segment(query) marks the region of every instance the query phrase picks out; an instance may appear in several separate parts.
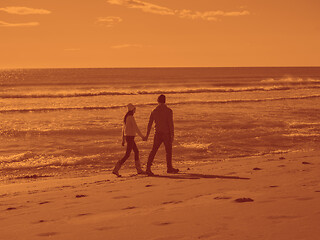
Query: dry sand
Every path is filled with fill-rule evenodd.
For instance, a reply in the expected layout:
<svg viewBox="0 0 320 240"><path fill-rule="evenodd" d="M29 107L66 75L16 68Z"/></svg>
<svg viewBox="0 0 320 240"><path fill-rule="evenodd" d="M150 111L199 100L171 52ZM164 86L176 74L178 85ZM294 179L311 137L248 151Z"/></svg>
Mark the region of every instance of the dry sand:
<svg viewBox="0 0 320 240"><path fill-rule="evenodd" d="M132 176L130 171L122 171L123 178L118 178L110 173L101 175L77 178L24 180L14 183L0 185L0 240L20 239L64 239L68 240L93 239L144 239L157 240L180 239L214 239L225 240L229 239L244 240L252 239L293 240L313 240L320 239L320 171L319 151L313 151L249 158L239 158L193 167L188 170L186 166L179 165L182 174L172 175L164 173L164 169L153 169L159 176L152 177L142 176Z"/></svg>

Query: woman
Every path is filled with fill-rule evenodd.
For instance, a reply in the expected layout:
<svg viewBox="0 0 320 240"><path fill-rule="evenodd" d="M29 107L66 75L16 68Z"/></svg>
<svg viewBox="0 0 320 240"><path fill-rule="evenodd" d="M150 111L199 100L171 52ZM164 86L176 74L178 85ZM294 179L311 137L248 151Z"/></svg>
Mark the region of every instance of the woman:
<svg viewBox="0 0 320 240"><path fill-rule="evenodd" d="M124 146L126 140L127 144L127 147L125 155L122 159L118 161L112 173L119 177L122 177L119 173L120 168L129 157L132 150L134 151L135 160L135 164L137 171L138 174L142 174L145 173L141 168L139 157L139 152L134 139L137 132L142 139L144 139L144 137L139 129L133 116L136 110L135 106L131 103L127 105L128 109L128 111L124 117L124 121L122 133L122 146Z"/></svg>

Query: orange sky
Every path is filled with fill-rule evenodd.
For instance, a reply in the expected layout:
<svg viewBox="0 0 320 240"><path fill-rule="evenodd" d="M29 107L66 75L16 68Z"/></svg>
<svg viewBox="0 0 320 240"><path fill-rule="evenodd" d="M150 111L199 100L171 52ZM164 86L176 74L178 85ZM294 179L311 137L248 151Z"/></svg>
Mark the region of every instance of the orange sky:
<svg viewBox="0 0 320 240"><path fill-rule="evenodd" d="M163 67L203 66L217 67L224 66L320 66L320 0L271 0L267 1L253 0L79 0L75 1L49 0L0 0L0 68L47 67Z"/></svg>

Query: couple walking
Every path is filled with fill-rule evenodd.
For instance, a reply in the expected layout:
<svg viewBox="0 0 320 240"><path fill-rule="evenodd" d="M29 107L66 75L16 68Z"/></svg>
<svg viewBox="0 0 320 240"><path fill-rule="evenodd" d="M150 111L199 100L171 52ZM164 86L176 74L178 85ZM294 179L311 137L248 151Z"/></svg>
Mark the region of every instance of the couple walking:
<svg viewBox="0 0 320 240"><path fill-rule="evenodd" d="M146 136L143 136L137 125L135 120L133 116L135 112L136 108L132 104L128 104L128 111L124 117L124 121L122 145L124 146L126 140L127 144L127 147L125 155L122 159L118 161L112 173L119 177L121 176L119 173L120 168L129 157L132 150L134 151L135 160L135 164L138 174L143 174L145 173L150 176L154 175L151 170L151 166L155 156L161 144L164 143L166 153L167 169L167 173L178 173L178 169L173 168L172 163L172 143L174 139L174 134L173 113L171 109L166 105L166 99L165 95L160 95L158 98L158 105L151 113L148 124ZM153 146L148 158L146 173L141 168L139 157L139 151L136 144L134 140L136 133L146 142L149 136L154 121L155 123L155 130Z"/></svg>

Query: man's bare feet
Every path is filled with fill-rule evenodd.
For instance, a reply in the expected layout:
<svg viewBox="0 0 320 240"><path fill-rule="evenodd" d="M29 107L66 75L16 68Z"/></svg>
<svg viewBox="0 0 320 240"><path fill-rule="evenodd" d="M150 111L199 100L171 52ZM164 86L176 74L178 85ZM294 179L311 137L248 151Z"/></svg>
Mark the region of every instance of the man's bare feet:
<svg viewBox="0 0 320 240"><path fill-rule="evenodd" d="M146 174L149 176L154 176L154 173L150 170L146 170Z"/></svg>
<svg viewBox="0 0 320 240"><path fill-rule="evenodd" d="M175 174L179 172L179 169L171 168L172 169L168 169L167 172L168 173L170 173Z"/></svg>

